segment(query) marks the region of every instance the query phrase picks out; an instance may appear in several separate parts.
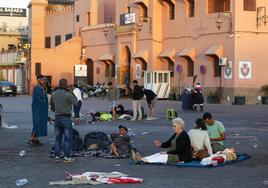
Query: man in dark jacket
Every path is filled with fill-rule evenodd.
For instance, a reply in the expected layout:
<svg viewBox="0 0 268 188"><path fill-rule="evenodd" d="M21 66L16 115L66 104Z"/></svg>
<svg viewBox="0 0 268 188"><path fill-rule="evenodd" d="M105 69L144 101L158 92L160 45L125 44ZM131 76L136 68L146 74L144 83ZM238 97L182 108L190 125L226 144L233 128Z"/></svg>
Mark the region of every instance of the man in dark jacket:
<svg viewBox="0 0 268 188"><path fill-rule="evenodd" d="M133 118L130 120L135 121L137 118L137 112L138 114L138 120L141 120L142 118L142 110L141 105L142 99L144 95L144 93L142 89L138 84L138 82L139 81L135 80L133 82L134 88L133 86L132 97L132 102L133 114Z"/></svg>
<svg viewBox="0 0 268 188"><path fill-rule="evenodd" d="M59 86L55 92L52 95L50 102L51 108L55 113L55 132L56 136L55 145L55 160L58 161L60 160L60 153L62 150L62 139L64 134L64 149L63 147L64 155L64 162L73 162L74 159L70 157L70 153L72 148L72 140L73 132L72 123L71 119L72 105L77 104L78 101L74 94L67 89L67 80L62 78L59 82Z"/></svg>
<svg viewBox="0 0 268 188"><path fill-rule="evenodd" d="M153 120L154 118L154 113L155 105L157 100L157 96L152 90L143 88L144 95L146 96L146 100L148 104L149 112L149 118L148 116L147 120Z"/></svg>

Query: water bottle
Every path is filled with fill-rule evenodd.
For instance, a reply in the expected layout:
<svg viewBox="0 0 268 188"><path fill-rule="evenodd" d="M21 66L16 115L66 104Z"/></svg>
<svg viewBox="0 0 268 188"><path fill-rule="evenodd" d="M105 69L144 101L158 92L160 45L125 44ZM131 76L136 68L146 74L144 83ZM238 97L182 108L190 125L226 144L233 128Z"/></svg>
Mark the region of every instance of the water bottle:
<svg viewBox="0 0 268 188"><path fill-rule="evenodd" d="M24 179L17 180L16 182L16 186L22 186L28 183L28 180L24 178Z"/></svg>
<svg viewBox="0 0 268 188"><path fill-rule="evenodd" d="M19 152L19 156L21 156L21 157L25 155L27 153L25 152L27 151L23 150Z"/></svg>

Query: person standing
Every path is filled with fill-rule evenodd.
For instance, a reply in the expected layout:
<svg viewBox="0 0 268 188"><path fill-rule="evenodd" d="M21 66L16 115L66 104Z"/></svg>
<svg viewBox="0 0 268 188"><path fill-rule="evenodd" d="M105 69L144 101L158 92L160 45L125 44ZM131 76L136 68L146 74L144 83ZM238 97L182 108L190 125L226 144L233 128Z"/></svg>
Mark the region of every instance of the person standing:
<svg viewBox="0 0 268 188"><path fill-rule="evenodd" d="M220 122L214 119L210 113L205 113L203 116L203 120L205 121L207 129L208 134L211 142L211 146L213 151L213 153L215 153L219 151L222 151L227 148L224 145L224 141L226 138L225 129L224 125Z"/></svg>
<svg viewBox="0 0 268 188"><path fill-rule="evenodd" d="M73 105L74 112L75 118L75 123L77 126L80 122L80 112L82 104L82 93L78 86L78 84L74 84L74 88L73 92L78 101L79 102L75 105Z"/></svg>
<svg viewBox="0 0 268 188"><path fill-rule="evenodd" d="M32 104L31 106L32 110L33 130L32 128L31 138L29 142L30 145L42 145L42 144L38 139L38 137L42 137L47 136L47 132L48 112L48 101L45 84L46 84L45 78L43 75L39 75L38 77L37 75L37 85L34 87L32 97Z"/></svg>
<svg viewBox="0 0 268 188"><path fill-rule="evenodd" d="M58 161L60 160L60 153L62 150L62 145L65 147L63 147L64 157L64 162L72 162L75 160L69 156L72 148L72 143L73 131L71 118L72 106L78 103L78 101L74 94L68 90L67 84L67 80L65 79L60 79L59 82L59 86L55 92L53 93L50 101L51 109L55 111L55 132L56 136L55 141L55 160ZM63 134L64 136L64 140L63 144L62 144Z"/></svg>
<svg viewBox="0 0 268 188"><path fill-rule="evenodd" d="M116 115L117 117L116 110L117 105L120 95L120 90L118 88L114 87L112 82L109 82L108 84L108 88L107 97L108 101L109 101L112 112L113 120L116 120Z"/></svg>
<svg viewBox="0 0 268 188"><path fill-rule="evenodd" d="M146 100L148 104L149 112L149 118L148 116L147 120L153 120L154 118L155 105L157 101L157 95L151 90L143 88L144 95L146 96Z"/></svg>
<svg viewBox="0 0 268 188"><path fill-rule="evenodd" d="M144 95L144 93L142 89L138 84L138 82L139 81L135 80L133 82L134 88L133 86L132 97L132 102L133 114L133 118L130 120L135 121L137 118L137 112L138 114L138 120L141 120L142 118L142 110L141 105L142 99Z"/></svg>
<svg viewBox="0 0 268 188"><path fill-rule="evenodd" d="M198 83L197 82L196 87L193 91L193 104L194 102L193 109L196 110L197 110L197 106L199 105L200 107L200 111L203 111L203 107L204 99L202 93L202 88L200 83Z"/></svg>

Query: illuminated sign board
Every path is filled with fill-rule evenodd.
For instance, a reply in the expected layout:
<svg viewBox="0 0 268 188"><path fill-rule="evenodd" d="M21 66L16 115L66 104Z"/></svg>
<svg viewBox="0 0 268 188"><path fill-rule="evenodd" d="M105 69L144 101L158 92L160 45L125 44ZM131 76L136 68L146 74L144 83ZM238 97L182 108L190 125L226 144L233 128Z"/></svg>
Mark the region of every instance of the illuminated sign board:
<svg viewBox="0 0 268 188"><path fill-rule="evenodd" d="M135 22L135 13L129 13L125 14L121 14L120 17L120 25L125 25L134 24Z"/></svg>
<svg viewBox="0 0 268 188"><path fill-rule="evenodd" d="M4 7L0 7L0 16L4 16L17 17L26 17L26 9L22 8L12 8Z"/></svg>

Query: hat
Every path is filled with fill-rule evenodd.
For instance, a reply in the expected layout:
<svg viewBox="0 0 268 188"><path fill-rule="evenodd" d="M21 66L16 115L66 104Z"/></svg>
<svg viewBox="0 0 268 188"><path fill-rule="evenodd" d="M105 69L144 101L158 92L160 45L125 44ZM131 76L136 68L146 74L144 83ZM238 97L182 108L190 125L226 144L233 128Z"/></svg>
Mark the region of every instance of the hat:
<svg viewBox="0 0 268 188"><path fill-rule="evenodd" d="M128 128L124 126L120 125L119 126L118 128L121 129L121 128L127 131L128 131Z"/></svg>
<svg viewBox="0 0 268 188"><path fill-rule="evenodd" d="M38 80L43 79L45 77L43 75L39 75L35 78Z"/></svg>

